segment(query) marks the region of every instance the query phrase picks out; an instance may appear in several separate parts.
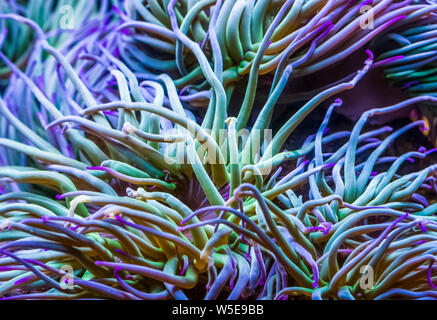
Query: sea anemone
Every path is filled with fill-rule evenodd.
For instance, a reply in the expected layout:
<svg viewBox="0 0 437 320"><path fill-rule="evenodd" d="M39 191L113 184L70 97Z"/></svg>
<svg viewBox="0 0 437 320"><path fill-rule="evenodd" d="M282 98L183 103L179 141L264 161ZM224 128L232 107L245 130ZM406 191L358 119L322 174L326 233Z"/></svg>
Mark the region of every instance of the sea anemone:
<svg viewBox="0 0 437 320"><path fill-rule="evenodd" d="M422 147L394 157L384 153L403 134L427 124L419 119L401 128L382 127L363 132L368 120L381 114L394 113L418 103L437 104L437 98L428 93L388 106L373 108L363 113L350 131L327 132L332 111L343 103L335 96L354 87L374 65L373 53L346 79L335 79L296 110L278 129L272 130L274 108L290 76L309 74L345 57L391 26L427 16L435 7L425 3L410 5L411 1L378 1L374 31L359 29L359 10L368 2L340 1L281 1L269 6L267 1L240 1L232 8L227 1L180 2L171 0L165 9L160 1L147 1L148 7L135 0L125 2L125 11L115 5L120 22L112 11L104 12L105 21L84 23L64 40L60 48L50 44L43 29L31 20L16 14L0 14L0 19L29 26L35 32L34 46L23 71L0 51L0 58L13 73L0 101L0 145L4 151L0 159L0 298L5 299L281 299L346 299L435 298L436 277L433 264L436 257L437 164L405 171L405 163L430 156L435 150ZM178 91L178 78L155 62L137 43L147 41L154 50L166 48L179 73L184 74L183 68L192 67L209 84L188 99ZM229 67L237 71L246 67L249 77L241 108L229 117L230 93L224 77ZM299 145L291 138L299 125L324 102L332 102L320 126ZM275 71L267 101L258 110L253 108L258 78L265 72ZM264 22L247 30L234 23L226 28L225 51L213 29L228 24L228 15L219 15L225 8L232 19L251 24L252 19ZM239 46L232 40L242 29L249 43L247 66L239 66ZM172 41L154 38L147 34L124 34L125 28L145 29ZM200 97L208 101L205 115L193 110ZM143 66L125 54L146 55ZM283 39L288 39L278 51L271 50ZM194 56L183 54L185 46ZM135 21L138 13L146 21ZM270 61L278 62L268 71ZM213 66L207 59L214 56Z"/></svg>
<svg viewBox="0 0 437 320"><path fill-rule="evenodd" d="M47 34L49 42L56 47L60 47L65 40L69 38L69 34L71 30L83 25L84 21L100 20L100 24L104 19L103 15L107 12L109 3L108 0L100 1L98 5L96 2L83 0L78 1L66 0L57 1L47 0L24 1L16 0L2 0L0 3L0 12L21 15L30 19L39 25ZM2 30L0 37L2 45L2 52L12 61L21 68L27 65L29 57L33 50L32 46L34 37L33 30L26 25L18 23L12 20L2 20L0 24L0 30ZM11 69L0 61L0 78L3 84L11 73Z"/></svg>
<svg viewBox="0 0 437 320"><path fill-rule="evenodd" d="M374 44L381 53L378 59L382 60L391 61L385 64L384 69L386 76L394 85L405 91L411 96L429 95L433 96L437 96L437 59L436 55L437 43L437 17L435 13L431 16L408 25L385 35ZM434 105L425 103L420 105L418 108L411 110L411 117L414 121L420 119L426 122L423 132L433 144L437 146L437 112Z"/></svg>

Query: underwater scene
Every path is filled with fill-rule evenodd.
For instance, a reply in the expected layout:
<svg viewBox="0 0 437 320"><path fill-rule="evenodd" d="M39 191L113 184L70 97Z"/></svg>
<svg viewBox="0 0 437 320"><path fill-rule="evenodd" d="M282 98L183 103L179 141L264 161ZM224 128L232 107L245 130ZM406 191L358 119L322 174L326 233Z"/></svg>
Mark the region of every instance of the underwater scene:
<svg viewBox="0 0 437 320"><path fill-rule="evenodd" d="M437 300L437 0L0 0L0 300Z"/></svg>

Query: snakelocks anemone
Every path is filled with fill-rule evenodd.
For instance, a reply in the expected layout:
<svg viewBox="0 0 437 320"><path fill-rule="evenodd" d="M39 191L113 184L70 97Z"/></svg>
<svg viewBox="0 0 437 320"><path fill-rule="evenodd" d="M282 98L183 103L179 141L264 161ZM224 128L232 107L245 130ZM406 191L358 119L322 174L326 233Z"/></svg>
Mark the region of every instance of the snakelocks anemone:
<svg viewBox="0 0 437 320"><path fill-rule="evenodd" d="M18 0L0 0L0 12L5 13L12 13L21 15L33 20L36 23L50 36L50 44L57 46L61 46L64 40L69 37L69 30L73 29L77 26L82 25L84 21L96 19L102 21L103 15L107 10L110 1L106 0L97 2L82 0L61 0L59 1L47 0L22 1ZM5 38L2 42L2 50L8 58L15 62L20 67L24 67L28 62L27 60L32 51L33 37L33 30L27 26L10 20L1 20L0 27L2 31L1 38ZM0 62L0 79L3 83L9 77L11 70L2 62Z"/></svg>
<svg viewBox="0 0 437 320"><path fill-rule="evenodd" d="M431 95L437 97L437 19L436 12L429 17L413 23L385 35L375 43L381 53L379 59L387 59L392 61L385 64L384 72L386 73L386 77L396 86L407 92L410 96ZM420 119L427 122L423 132L436 147L437 145L437 112L434 104L421 104L419 107L411 111L411 117L414 121Z"/></svg>
<svg viewBox="0 0 437 320"><path fill-rule="evenodd" d="M75 14L74 28L64 31L56 25L44 26L33 16L23 12L54 12L60 9L51 2L0 12L0 57L8 76L0 98L0 299L130 299L134 300L243 299L281 300L294 299L437 299L437 166L433 147L419 145L402 152L392 146L412 132L429 130L431 123L419 117L401 126L369 126L369 119L422 106L437 107L433 81L434 25L437 6L429 1L219 0L193 1L129 0L103 2L98 6L84 1L84 8L64 5ZM337 130L333 115L336 108L354 108L337 97L344 91L354 92L370 70L380 67L395 84L418 80L420 85L409 86L412 96L391 105L371 105L348 130ZM340 68L343 60L355 53L366 53L367 58L357 62L351 75L337 78L335 71L329 84L318 88L284 119L274 120L278 99L287 93L288 82L316 76L320 70ZM10 49L10 30L24 30L33 35L16 49ZM302 143L295 134L314 112L322 115L322 121L312 122ZM394 40L400 48L385 46L384 37ZM237 84L246 88L241 92L235 90Z"/></svg>

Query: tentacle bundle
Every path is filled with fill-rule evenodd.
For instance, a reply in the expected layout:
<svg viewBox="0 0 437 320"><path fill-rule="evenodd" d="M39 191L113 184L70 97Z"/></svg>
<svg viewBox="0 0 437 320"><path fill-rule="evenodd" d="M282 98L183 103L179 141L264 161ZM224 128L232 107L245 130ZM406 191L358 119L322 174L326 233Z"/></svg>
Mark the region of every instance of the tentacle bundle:
<svg viewBox="0 0 437 320"><path fill-rule="evenodd" d="M436 48L437 46L437 31L436 16L435 15L418 21L412 24L389 33L376 41L375 46L382 52L379 57L380 61L385 61L384 72L390 81L413 97L427 94L435 97L437 94L437 68ZM437 143L437 119L435 105L423 103L411 112L411 118L415 121L420 119L426 122L423 132L435 146Z"/></svg>
<svg viewBox="0 0 437 320"><path fill-rule="evenodd" d="M388 147L410 131L426 125L421 119L396 130L389 127L366 129L367 119L422 103L436 106L437 98L431 94L422 94L391 106L376 106L363 114L351 130L326 134L332 112L343 104L338 98L330 105L320 126L299 147L293 139L293 132L312 111L344 90L352 90L374 64L373 53L367 49L368 57L351 76L324 88L300 107L279 129L271 131L274 107L290 76L314 72L347 56L393 24L427 17L434 8L432 4L377 0L374 31L359 29L359 10L368 2L326 1L236 1L197 1L147 1L147 5L133 0L102 13L106 23L84 24L63 42L61 48L49 43L47 33L31 20L15 14L1 13L0 20L27 25L35 31L35 44L23 71L1 51L0 58L13 73L0 101L0 298L5 299L293 299L343 299L436 298L436 221L437 165L406 171L405 163L430 156L435 150L422 148L395 157L386 155ZM238 115L228 116L229 89L227 81L229 68L234 68L236 80L248 70L248 88ZM258 110L252 109L258 77L275 69L275 74L267 102ZM180 83L170 68L184 76L196 72L209 84L192 94L192 99L178 91ZM191 107L202 100L208 101L206 113L201 120ZM171 62L156 62L148 50L167 53ZM248 127L247 122L253 112L255 121ZM139 50L139 43L147 43L147 49ZM137 34L125 33L131 27Z"/></svg>

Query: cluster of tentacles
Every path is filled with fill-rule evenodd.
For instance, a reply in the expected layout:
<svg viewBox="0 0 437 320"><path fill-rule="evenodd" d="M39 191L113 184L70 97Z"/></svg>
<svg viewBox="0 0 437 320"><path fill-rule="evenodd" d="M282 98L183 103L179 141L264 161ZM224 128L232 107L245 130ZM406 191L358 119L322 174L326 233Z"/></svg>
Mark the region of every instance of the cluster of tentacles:
<svg viewBox="0 0 437 320"><path fill-rule="evenodd" d="M387 148L412 130L429 128L429 123L419 118L401 128L367 128L368 119L421 104L436 107L437 98L430 84L425 92L390 106L374 106L363 114L350 131L327 130L334 108L345 108L336 95L354 88L370 69L381 66L395 83L409 81L410 74L399 73L421 66L432 69L432 40L433 35L416 36L435 18L437 6L427 1L321 1L315 0L259 1L128 0L105 2L99 7L87 7L96 19L84 20L66 35L23 16L21 11L0 13L0 21L10 27L0 30L0 58L9 77L0 99L0 298L5 299L387 299L392 298L437 299L437 201L437 164L425 167L407 165L431 155L435 150L422 147L396 156L386 155ZM372 50L353 74L320 89L277 129L273 130L272 118L276 105L289 80L311 74L337 63L358 50L364 51L369 41L381 34L393 38L405 47L382 53L375 62ZM293 133L311 112L326 112L324 119L300 146L293 139ZM32 43L15 52L3 51L10 29L24 27L33 34ZM267 99L254 109L259 80L273 74ZM247 88L233 117L230 106L237 81L244 81ZM433 74L428 69L410 75L431 83ZM415 23L400 35L386 30L402 30ZM362 28L363 20L373 24L373 28ZM363 6L372 6L374 10L363 12ZM55 6L47 4L47 10L57 10ZM326 111L320 106L331 102ZM207 112L196 112L199 105Z"/></svg>
<svg viewBox="0 0 437 320"><path fill-rule="evenodd" d="M384 69L387 78L395 85L407 92L411 96L430 95L437 96L437 26L434 15L423 21L413 23L394 32L389 33L377 41L378 50L381 51L380 59L391 59L391 62L385 64ZM428 136L431 143L437 146L437 112L435 107L431 104L422 104L419 108L412 111L411 114L413 121L420 119L426 121L426 129L423 133Z"/></svg>

